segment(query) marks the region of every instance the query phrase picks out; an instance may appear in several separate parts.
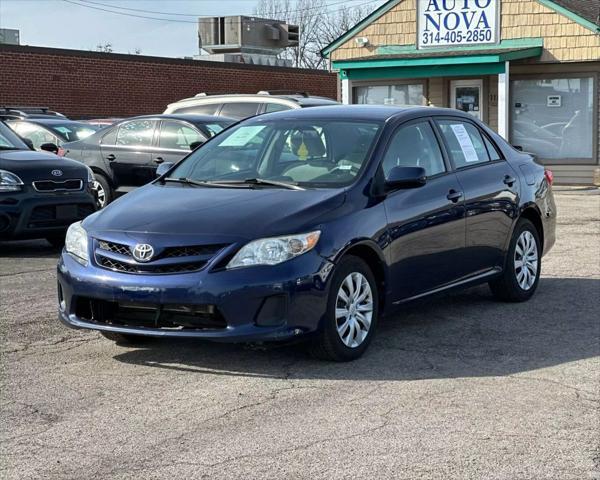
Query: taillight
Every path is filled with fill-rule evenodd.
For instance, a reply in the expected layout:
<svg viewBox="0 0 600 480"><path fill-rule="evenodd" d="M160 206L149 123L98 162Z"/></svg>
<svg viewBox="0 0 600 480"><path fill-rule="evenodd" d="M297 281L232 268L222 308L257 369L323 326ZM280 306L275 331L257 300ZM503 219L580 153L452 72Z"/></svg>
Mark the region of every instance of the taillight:
<svg viewBox="0 0 600 480"><path fill-rule="evenodd" d="M64 148L60 147L58 149L57 155L63 157L65 155L66 151Z"/></svg>
<svg viewBox="0 0 600 480"><path fill-rule="evenodd" d="M553 172L550 170L546 169L545 172L545 177L547 181L548 184L551 185L553 184L554 176Z"/></svg>

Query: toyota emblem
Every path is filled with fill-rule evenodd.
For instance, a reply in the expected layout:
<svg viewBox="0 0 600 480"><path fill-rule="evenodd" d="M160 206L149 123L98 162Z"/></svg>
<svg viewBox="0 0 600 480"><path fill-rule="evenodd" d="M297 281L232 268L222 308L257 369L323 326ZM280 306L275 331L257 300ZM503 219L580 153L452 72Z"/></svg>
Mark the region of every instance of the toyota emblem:
<svg viewBox="0 0 600 480"><path fill-rule="evenodd" d="M153 258L154 254L154 250L152 246L148 244L136 244L133 249L132 254L135 260L139 262L148 262Z"/></svg>
<svg viewBox="0 0 600 480"><path fill-rule="evenodd" d="M54 169L56 170L52 170L51 173L54 176L59 177L63 175L63 171L59 169Z"/></svg>

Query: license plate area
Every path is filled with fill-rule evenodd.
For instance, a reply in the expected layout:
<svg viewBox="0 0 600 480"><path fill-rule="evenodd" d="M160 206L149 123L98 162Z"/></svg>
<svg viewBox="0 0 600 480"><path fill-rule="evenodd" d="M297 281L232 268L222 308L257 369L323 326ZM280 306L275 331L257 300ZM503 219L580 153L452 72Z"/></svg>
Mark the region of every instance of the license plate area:
<svg viewBox="0 0 600 480"><path fill-rule="evenodd" d="M60 205L56 207L56 220L63 220L74 219L78 217L78 210L77 205Z"/></svg>

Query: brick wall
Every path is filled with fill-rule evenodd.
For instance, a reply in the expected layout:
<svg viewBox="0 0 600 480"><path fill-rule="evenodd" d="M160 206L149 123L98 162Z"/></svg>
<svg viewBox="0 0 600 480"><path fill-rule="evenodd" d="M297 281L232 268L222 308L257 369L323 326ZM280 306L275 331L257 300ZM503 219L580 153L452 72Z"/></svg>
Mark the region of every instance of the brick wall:
<svg viewBox="0 0 600 480"><path fill-rule="evenodd" d="M281 89L305 91L309 94L337 98L337 84L336 75L321 71L275 67L258 66L141 56L19 46L0 45L0 105L33 105L48 106L71 117L131 116L141 114L161 113L169 103L202 92L255 93L260 90L272 90Z"/></svg>

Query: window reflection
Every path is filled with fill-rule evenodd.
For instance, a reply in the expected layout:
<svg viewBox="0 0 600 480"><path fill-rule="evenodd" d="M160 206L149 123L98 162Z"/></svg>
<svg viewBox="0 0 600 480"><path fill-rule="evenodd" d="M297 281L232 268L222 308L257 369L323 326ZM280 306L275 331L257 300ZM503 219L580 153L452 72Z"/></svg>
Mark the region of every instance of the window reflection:
<svg viewBox="0 0 600 480"><path fill-rule="evenodd" d="M511 130L511 142L525 151L532 153L543 159L591 159L593 154L594 125L593 116L593 77L586 78L569 78L518 80L512 81Z"/></svg>
<svg viewBox="0 0 600 480"><path fill-rule="evenodd" d="M424 105L424 93L422 84L399 84L397 85L376 85L360 86L354 87L355 103L360 104L406 105Z"/></svg>

